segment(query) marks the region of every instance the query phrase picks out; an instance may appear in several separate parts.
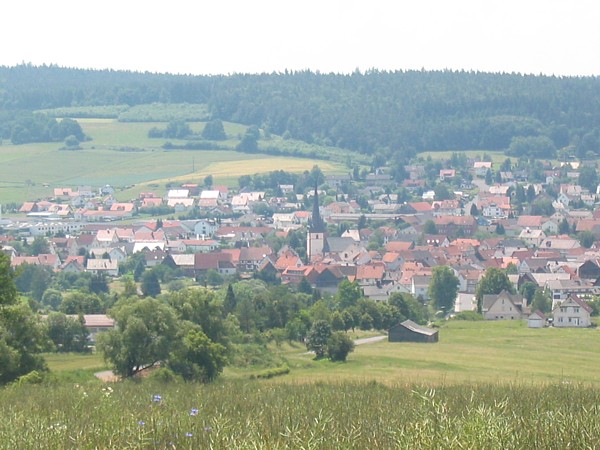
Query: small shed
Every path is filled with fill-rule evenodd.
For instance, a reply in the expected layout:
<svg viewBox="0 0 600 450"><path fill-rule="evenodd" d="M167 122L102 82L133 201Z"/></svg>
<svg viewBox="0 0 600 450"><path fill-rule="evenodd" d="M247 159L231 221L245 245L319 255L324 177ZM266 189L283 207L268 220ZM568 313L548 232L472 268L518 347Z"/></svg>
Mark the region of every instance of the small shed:
<svg viewBox="0 0 600 450"><path fill-rule="evenodd" d="M541 328L545 327L546 323L546 317L541 311L537 310L528 316L528 327L531 328Z"/></svg>
<svg viewBox="0 0 600 450"><path fill-rule="evenodd" d="M419 325L410 320L405 320L405 321L396 325L391 327L388 331L388 338L389 342L438 342L438 331L430 328Z"/></svg>

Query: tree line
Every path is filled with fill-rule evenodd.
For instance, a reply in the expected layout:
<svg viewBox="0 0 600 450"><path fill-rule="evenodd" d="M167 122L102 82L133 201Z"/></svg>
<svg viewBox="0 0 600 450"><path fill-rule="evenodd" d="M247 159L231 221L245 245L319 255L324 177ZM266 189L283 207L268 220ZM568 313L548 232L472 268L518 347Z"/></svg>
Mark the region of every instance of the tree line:
<svg viewBox="0 0 600 450"><path fill-rule="evenodd" d="M325 74L304 71L249 75L245 74L200 76L142 73L122 71L69 69L52 66L25 65L0 68L0 108L11 111L90 105L137 105L155 102L207 104L211 118L253 125L274 133L313 143L341 147L369 154L377 153L386 156L396 153L407 155L423 150L449 150L472 149L506 150L518 157L531 147L537 156L547 156L569 145L581 158L600 147L600 81L595 77L565 77L455 71L371 71L348 74Z"/></svg>

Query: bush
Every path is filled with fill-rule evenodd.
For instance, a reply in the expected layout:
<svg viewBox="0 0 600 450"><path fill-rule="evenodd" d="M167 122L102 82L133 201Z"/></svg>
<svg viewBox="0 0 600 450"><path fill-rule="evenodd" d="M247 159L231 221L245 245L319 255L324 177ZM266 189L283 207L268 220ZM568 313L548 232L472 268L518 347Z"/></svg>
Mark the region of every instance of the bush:
<svg viewBox="0 0 600 450"><path fill-rule="evenodd" d="M457 313L454 317L455 320L476 321L484 320L482 315L475 311L464 311Z"/></svg>
<svg viewBox="0 0 600 450"><path fill-rule="evenodd" d="M182 378L174 373L171 369L165 367L161 367L156 370L152 371L148 378L165 384L177 382L182 380Z"/></svg>
<svg viewBox="0 0 600 450"><path fill-rule="evenodd" d="M35 370L31 372L22 376L17 379L17 384L21 385L24 384L39 384L43 382L45 378L44 374L39 371Z"/></svg>
<svg viewBox="0 0 600 450"><path fill-rule="evenodd" d="M346 333L341 331L336 332L332 333L327 342L327 355L331 361L346 361L348 354L354 350L354 342Z"/></svg>
<svg viewBox="0 0 600 450"><path fill-rule="evenodd" d="M287 366L282 366L280 367L272 368L264 370L256 374L251 376L250 378L257 378L268 379L272 378L276 376L281 376L289 373L291 369Z"/></svg>

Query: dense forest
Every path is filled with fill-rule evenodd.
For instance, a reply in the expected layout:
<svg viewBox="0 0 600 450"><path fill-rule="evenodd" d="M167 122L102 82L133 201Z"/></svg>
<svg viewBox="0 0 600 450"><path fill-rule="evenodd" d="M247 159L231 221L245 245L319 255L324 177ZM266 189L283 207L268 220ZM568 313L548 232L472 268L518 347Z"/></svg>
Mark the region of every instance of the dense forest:
<svg viewBox="0 0 600 450"><path fill-rule="evenodd" d="M568 148L581 158L600 149L600 79L593 77L565 77L450 71L372 71L347 74L324 74L307 71L249 75L196 76L62 68L54 66L25 66L0 67L0 131L5 139L10 137L15 112L73 106L142 105L155 102L205 104L211 118L258 126L273 133L313 143L335 146L388 157L395 153L410 155L422 150L453 150L470 149L503 150L510 155L548 156L560 149Z"/></svg>

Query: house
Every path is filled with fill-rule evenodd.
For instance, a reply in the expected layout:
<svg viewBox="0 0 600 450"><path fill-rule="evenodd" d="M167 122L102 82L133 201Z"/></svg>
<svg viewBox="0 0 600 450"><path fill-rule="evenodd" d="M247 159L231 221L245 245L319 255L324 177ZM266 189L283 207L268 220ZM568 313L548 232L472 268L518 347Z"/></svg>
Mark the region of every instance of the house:
<svg viewBox="0 0 600 450"><path fill-rule="evenodd" d="M481 177L485 177L488 170L491 170L492 166L492 162L482 161L476 161L478 162L474 162L473 169L474 167L475 174L476 176Z"/></svg>
<svg viewBox="0 0 600 450"><path fill-rule="evenodd" d="M546 317L541 311L537 310L536 311L530 314L528 318L528 328L542 328L546 326Z"/></svg>
<svg viewBox="0 0 600 450"><path fill-rule="evenodd" d="M574 296L570 296L565 300L557 305L553 310L554 319L553 324L556 327L587 327L591 325L591 319L590 319L592 308L583 301Z"/></svg>
<svg viewBox="0 0 600 450"><path fill-rule="evenodd" d="M424 342L429 343L438 342L439 338L439 331L419 325L410 320L405 320L405 321L391 327L388 331L388 338L389 342Z"/></svg>
<svg viewBox="0 0 600 450"><path fill-rule="evenodd" d="M473 293L463 292L459 292L455 300L454 308L454 312L458 313L465 311L477 311L477 301L475 296Z"/></svg>
<svg viewBox="0 0 600 450"><path fill-rule="evenodd" d="M83 315L84 325L87 329L89 333L89 337L88 338L91 343L95 343L97 334L102 332L112 330L115 326L115 320L103 314L90 314L88 315ZM71 317L77 317L76 315Z"/></svg>
<svg viewBox="0 0 600 450"><path fill-rule="evenodd" d="M95 274L105 274L114 277L118 276L118 263L116 260L104 259L87 259L86 271Z"/></svg>
<svg viewBox="0 0 600 450"><path fill-rule="evenodd" d="M546 238L546 234L540 229L533 229L527 228L522 230L519 236L519 238L529 246L534 247L539 247Z"/></svg>
<svg viewBox="0 0 600 450"><path fill-rule="evenodd" d="M484 294L482 301L482 312L486 320L519 320L523 318L524 311L526 303L522 295L516 294L511 294L505 290L496 295L492 294Z"/></svg>

